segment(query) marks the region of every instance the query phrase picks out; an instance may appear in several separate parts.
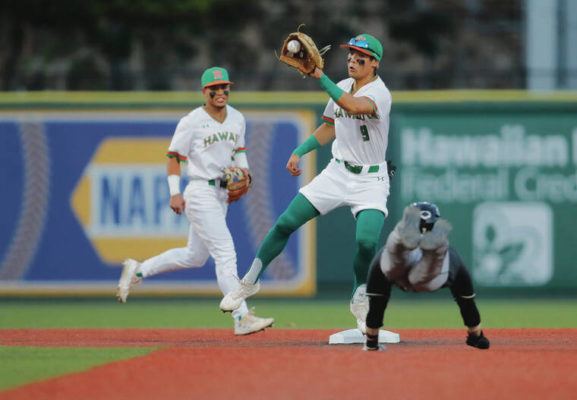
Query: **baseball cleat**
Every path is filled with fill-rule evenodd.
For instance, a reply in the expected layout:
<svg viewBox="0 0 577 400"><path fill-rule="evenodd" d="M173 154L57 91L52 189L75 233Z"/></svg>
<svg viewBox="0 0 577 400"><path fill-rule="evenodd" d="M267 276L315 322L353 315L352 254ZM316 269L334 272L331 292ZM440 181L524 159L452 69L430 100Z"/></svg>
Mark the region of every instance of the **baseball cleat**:
<svg viewBox="0 0 577 400"><path fill-rule="evenodd" d="M398 223L396 228L402 243L407 249L411 250L416 248L419 244L421 238L420 225L420 211L417 207L411 206L404 209L402 220Z"/></svg>
<svg viewBox="0 0 577 400"><path fill-rule="evenodd" d="M386 349L385 345L381 344L377 344L376 347L365 343L365 345L363 347L363 351L382 351L386 350Z"/></svg>
<svg viewBox="0 0 577 400"><path fill-rule="evenodd" d="M256 283L254 284L240 280L238 288L228 293L221 301L219 307L224 312L231 312L239 308L245 299L257 293L260 289L260 283Z"/></svg>
<svg viewBox="0 0 577 400"><path fill-rule="evenodd" d="M467 339L466 340L466 344L473 347L480 349L489 349L490 345L490 342L484 335L482 330L479 335L478 335L474 333L468 333Z"/></svg>
<svg viewBox="0 0 577 400"><path fill-rule="evenodd" d="M271 326L274 322L274 318L262 318L255 316L253 312L250 311L238 319L235 319L234 328L234 335L246 335L258 332L263 330Z"/></svg>
<svg viewBox="0 0 577 400"><path fill-rule="evenodd" d="M123 262L123 269L119 281L117 292L117 298L118 302L122 303L126 302L131 286L139 284L143 280L135 275L140 263L132 259L128 259Z"/></svg>
<svg viewBox="0 0 577 400"><path fill-rule="evenodd" d="M363 351L381 351L385 350L385 346L380 344L379 341L379 333L378 333L374 335L372 334L366 334L366 339L365 343L363 347Z"/></svg>
<svg viewBox="0 0 577 400"><path fill-rule="evenodd" d="M366 284L361 284L363 285L358 286L354 293L350 303L350 310L357 322L357 327L364 335L366 332L366 317L368 313L369 307L369 302L368 298L366 294Z"/></svg>

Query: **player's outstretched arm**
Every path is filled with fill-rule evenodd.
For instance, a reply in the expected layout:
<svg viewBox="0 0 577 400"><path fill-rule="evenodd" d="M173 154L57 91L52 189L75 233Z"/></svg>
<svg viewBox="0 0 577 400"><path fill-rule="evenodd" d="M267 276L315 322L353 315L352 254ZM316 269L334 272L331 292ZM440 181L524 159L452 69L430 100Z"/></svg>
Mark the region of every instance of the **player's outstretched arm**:
<svg viewBox="0 0 577 400"><path fill-rule="evenodd" d="M313 133L313 134L321 146L323 146L331 142L335 139L336 135L334 126L326 123L322 123Z"/></svg>
<svg viewBox="0 0 577 400"><path fill-rule="evenodd" d="M318 127L308 139L293 151L287 163L286 167L290 174L294 176L298 176L303 172L299 167L300 158L305 154L322 146L332 141L335 137L335 131L334 126L324 123Z"/></svg>
<svg viewBox="0 0 577 400"><path fill-rule="evenodd" d="M175 156L174 158L169 158L167 162L167 170L168 180L170 195L170 207L176 214L180 214L184 211L185 207L185 202L182 195L180 191L180 176L181 172L180 165L178 160Z"/></svg>
<svg viewBox="0 0 577 400"><path fill-rule="evenodd" d="M348 93L344 92L340 99L337 102L337 104L350 114L354 115L361 114L365 114L370 115L375 113L376 109L375 104L369 98L365 97L356 97Z"/></svg>
<svg viewBox="0 0 577 400"><path fill-rule="evenodd" d="M320 80L320 85L338 105L350 114L356 115L357 114L372 114L376 111L376 107L373 101L366 97L356 97L344 91L340 88L318 68L316 68L311 75L312 76Z"/></svg>

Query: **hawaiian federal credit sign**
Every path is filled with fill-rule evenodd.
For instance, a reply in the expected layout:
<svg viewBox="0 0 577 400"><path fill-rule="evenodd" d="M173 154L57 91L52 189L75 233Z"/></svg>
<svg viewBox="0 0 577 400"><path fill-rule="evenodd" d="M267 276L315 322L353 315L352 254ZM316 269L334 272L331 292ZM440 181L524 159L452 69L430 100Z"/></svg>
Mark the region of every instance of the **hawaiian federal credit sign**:
<svg viewBox="0 0 577 400"><path fill-rule="evenodd" d="M471 264L472 274L477 284L490 287L568 287L577 283L574 261L577 252L566 233L572 230L570 221L577 221L577 114L560 111L541 112L492 110L490 106L482 110L472 106L470 110L462 106L457 113L448 110L419 114L408 113L397 120L398 147L400 163L399 174L400 185L398 197L403 205L418 200L434 201L439 205L442 213L453 225L452 242Z"/></svg>

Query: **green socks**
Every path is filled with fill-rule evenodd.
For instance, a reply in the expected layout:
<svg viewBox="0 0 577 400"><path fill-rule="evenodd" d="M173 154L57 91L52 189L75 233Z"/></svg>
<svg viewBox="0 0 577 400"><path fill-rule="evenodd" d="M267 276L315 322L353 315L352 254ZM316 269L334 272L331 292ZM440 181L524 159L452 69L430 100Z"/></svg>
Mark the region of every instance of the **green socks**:
<svg viewBox="0 0 577 400"><path fill-rule="evenodd" d="M285 246L291 234L306 222L320 214L308 200L300 193L298 193L270 230L262 242L250 269L244 277L249 282L254 283L258 280L271 261L281 253Z"/></svg>
<svg viewBox="0 0 577 400"><path fill-rule="evenodd" d="M376 248L379 241L380 235L384 222L385 217L381 210L369 209L359 212L357 216L356 235L357 250L353 262L354 279L353 286L353 293L359 285L366 283L368 271L372 259L376 253Z"/></svg>

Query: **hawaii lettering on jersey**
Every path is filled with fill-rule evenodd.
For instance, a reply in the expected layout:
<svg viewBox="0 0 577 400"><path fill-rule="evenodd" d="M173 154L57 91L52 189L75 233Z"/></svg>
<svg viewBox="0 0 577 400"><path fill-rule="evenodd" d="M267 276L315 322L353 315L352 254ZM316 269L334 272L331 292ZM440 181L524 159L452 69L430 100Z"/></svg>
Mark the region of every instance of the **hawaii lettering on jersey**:
<svg viewBox="0 0 577 400"><path fill-rule="evenodd" d="M376 114L350 114L346 111L339 107L335 108L334 117L337 118L348 118L360 120L364 121L368 119L379 119L379 116Z"/></svg>
<svg viewBox="0 0 577 400"><path fill-rule="evenodd" d="M219 142L226 141L230 141L234 143L236 143L239 135L232 132L226 131L224 132L218 132L212 135L208 136L204 138L204 148L205 148Z"/></svg>

